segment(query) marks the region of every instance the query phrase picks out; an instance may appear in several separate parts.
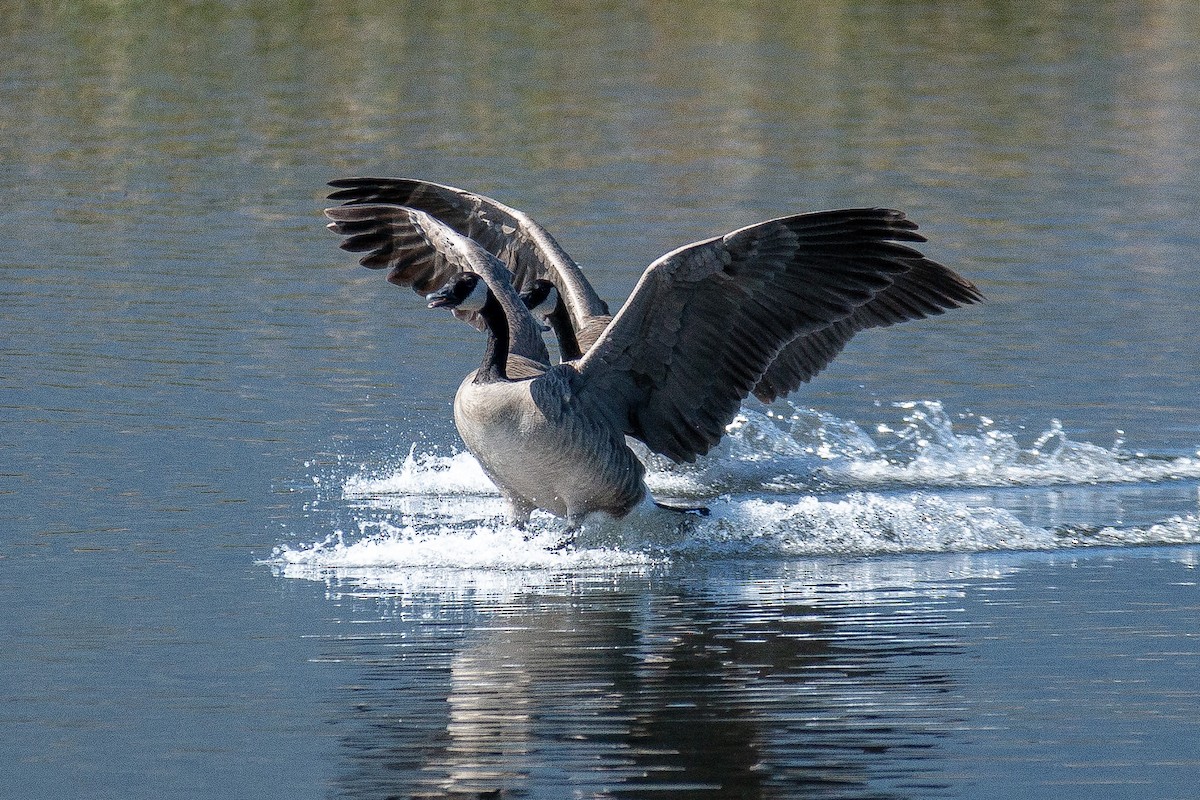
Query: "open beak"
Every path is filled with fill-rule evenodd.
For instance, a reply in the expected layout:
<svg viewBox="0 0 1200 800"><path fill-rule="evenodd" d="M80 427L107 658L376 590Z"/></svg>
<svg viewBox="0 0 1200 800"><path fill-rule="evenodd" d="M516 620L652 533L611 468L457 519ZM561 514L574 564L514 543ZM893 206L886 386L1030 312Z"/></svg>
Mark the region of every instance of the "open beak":
<svg viewBox="0 0 1200 800"><path fill-rule="evenodd" d="M445 307L455 307L458 303L453 293L444 288L426 296L427 304L430 309Z"/></svg>

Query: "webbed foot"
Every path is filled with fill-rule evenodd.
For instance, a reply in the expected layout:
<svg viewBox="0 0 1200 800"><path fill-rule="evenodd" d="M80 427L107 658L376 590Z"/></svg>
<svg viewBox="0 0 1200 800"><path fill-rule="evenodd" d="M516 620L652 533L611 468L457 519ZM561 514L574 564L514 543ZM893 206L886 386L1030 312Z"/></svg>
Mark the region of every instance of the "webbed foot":
<svg viewBox="0 0 1200 800"><path fill-rule="evenodd" d="M584 520L584 515L580 514L569 514L567 518L567 525L563 537L560 542L550 549L553 552L564 552L575 547L577 537Z"/></svg>
<svg viewBox="0 0 1200 800"><path fill-rule="evenodd" d="M654 500L654 505L661 509L679 513L693 515L703 517L708 517L711 513L709 508L705 506L686 506L670 504Z"/></svg>

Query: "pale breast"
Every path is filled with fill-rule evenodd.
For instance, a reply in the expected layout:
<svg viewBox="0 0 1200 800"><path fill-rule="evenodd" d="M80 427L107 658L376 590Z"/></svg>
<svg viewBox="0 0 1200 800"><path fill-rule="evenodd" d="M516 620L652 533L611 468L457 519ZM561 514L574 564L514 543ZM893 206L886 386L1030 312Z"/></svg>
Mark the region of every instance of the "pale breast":
<svg viewBox="0 0 1200 800"><path fill-rule="evenodd" d="M560 516L573 516L600 509L621 516L642 499L644 468L620 436L580 414L570 401L568 388L553 375L538 381L475 383L473 374L462 383L455 399L455 421L463 441L503 492Z"/></svg>

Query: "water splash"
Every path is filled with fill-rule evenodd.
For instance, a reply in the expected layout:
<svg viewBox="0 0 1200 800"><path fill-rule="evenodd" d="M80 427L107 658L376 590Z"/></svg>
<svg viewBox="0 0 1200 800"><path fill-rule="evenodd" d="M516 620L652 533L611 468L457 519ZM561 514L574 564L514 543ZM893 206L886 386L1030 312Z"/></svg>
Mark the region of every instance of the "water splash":
<svg viewBox="0 0 1200 800"><path fill-rule="evenodd" d="M1021 446L1015 433L1000 429L987 417L965 415L957 426L938 401L893 403L903 414L900 423L877 425L874 437L855 423L816 411L793 406L790 414L743 410L728 428L729 434L708 456L691 465L676 465L651 453L642 456L654 468L647 481L656 492L699 497L711 492L760 490L785 492L845 489L882 490L916 486L949 488L1129 483L1200 478L1200 458L1159 458L1127 452L1120 434L1111 448L1070 440L1057 419L1028 447Z"/></svg>
<svg viewBox="0 0 1200 800"><path fill-rule="evenodd" d="M428 453L417 453L413 443L398 469L384 475L369 476L358 474L348 477L343 487L344 495L349 498L356 498L383 495L412 496L477 495L498 494L494 486L475 459L468 452L457 452L447 456Z"/></svg>
<svg viewBox="0 0 1200 800"><path fill-rule="evenodd" d="M602 546L563 548L564 534L556 525L549 524L522 531L503 524L458 527L443 525L421 527L416 524L395 525L385 521L364 521L354 537L339 530L321 542L305 547L279 549L276 554L279 565L301 569L315 566L325 568L405 568L409 567L517 570L556 568L590 569L649 565L651 559L645 554L610 549Z"/></svg>
<svg viewBox="0 0 1200 800"><path fill-rule="evenodd" d="M936 401L893 404L900 418L868 432L856 423L792 405L790 413L742 411L717 449L691 465L677 465L645 452L650 488L660 497L701 498L712 511L707 519L663 512L634 514L623 520L590 519L578 536L569 536L562 521L538 512L524 532L505 525L501 497L469 453L433 454L410 449L397 468L377 475L355 474L341 480L341 497L327 513L350 518L318 543L279 546L271 562L286 574L310 574L324 570L640 570L680 560L783 559L811 556L1042 550L1101 545L1183 544L1200 542L1200 515L1189 511L1143 524L1030 524L1011 511L964 499L971 487L1114 486L1200 479L1200 458L1157 458L1127 451L1119 438L1111 448L1071 440L1057 420L1024 447L1017 434L984 417L965 415L954 421Z"/></svg>

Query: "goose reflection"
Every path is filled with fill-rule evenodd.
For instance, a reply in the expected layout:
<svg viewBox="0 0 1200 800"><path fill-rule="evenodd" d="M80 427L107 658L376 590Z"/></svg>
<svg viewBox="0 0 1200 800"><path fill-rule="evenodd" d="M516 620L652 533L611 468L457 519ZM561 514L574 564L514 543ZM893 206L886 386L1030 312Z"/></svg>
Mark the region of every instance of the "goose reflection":
<svg viewBox="0 0 1200 800"><path fill-rule="evenodd" d="M521 797L564 791L585 796L726 797L928 797L937 794L937 741L955 721L951 678L937 668L939 654L958 646L939 606L912 602L862 607L778 600L773 605L681 592L525 596L481 625L464 625L461 638L427 641L371 655L367 676L352 691L355 707L345 720L353 729L343 740L351 769L340 787L351 797Z"/></svg>

